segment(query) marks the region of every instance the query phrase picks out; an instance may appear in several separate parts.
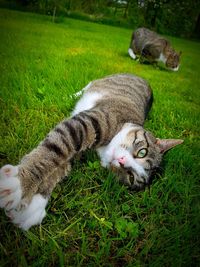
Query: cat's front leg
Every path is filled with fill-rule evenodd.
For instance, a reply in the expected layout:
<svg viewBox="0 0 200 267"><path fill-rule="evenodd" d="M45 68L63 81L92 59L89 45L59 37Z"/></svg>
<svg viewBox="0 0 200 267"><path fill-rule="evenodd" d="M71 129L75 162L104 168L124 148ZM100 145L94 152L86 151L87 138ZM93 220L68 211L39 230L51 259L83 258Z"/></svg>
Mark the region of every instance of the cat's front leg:
<svg viewBox="0 0 200 267"><path fill-rule="evenodd" d="M25 207L18 210L17 208L6 211L6 215L10 218L12 222L20 228L24 230L27 230L34 225L36 225L41 224L41 223L44 218L46 214L45 208L48 202L48 198L47 198L42 195L38 193L33 196L33 197L30 203Z"/></svg>
<svg viewBox="0 0 200 267"><path fill-rule="evenodd" d="M56 185L70 170L70 163L57 167L54 171L50 176L43 180L39 187L37 187L37 191L33 194L29 202L28 200L30 197L30 191L26 198L22 197L27 195L23 192L24 188L22 186L19 175L19 166L6 165L0 169L0 207L5 209L6 214L11 220L15 224L20 228L24 230L28 230L31 226L40 224L44 218L46 214L45 208L47 204L50 197L51 193ZM34 189L32 193L36 190Z"/></svg>
<svg viewBox="0 0 200 267"><path fill-rule="evenodd" d="M19 166L6 165L0 169L0 207L5 209L6 214L11 218L12 222L16 224L21 228L25 230L29 229L33 225L41 223L41 222L45 215L45 208L49 198L46 198L40 194L35 194L32 199L28 202L23 202L23 190L20 179L19 174Z"/></svg>
<svg viewBox="0 0 200 267"><path fill-rule="evenodd" d="M101 160L101 166L105 168L109 168L110 164L111 161L113 157L114 149L115 148L107 146L103 146L98 148L97 147L97 152Z"/></svg>

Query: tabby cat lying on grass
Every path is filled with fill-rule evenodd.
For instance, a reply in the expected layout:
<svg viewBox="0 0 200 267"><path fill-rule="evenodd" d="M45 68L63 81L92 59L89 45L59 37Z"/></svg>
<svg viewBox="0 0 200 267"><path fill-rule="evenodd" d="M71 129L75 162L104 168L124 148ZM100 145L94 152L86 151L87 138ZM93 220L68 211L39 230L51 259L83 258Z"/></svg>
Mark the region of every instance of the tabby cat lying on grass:
<svg viewBox="0 0 200 267"><path fill-rule="evenodd" d="M84 89L84 93L77 104L71 118L65 120L58 124L36 148L22 159L18 166L6 165L0 169L0 207L5 209L7 215L11 218L12 222L21 228L27 230L33 225L41 223L45 215L45 208L52 191L58 182L69 173L71 160L79 153L89 148L93 148L97 149L104 167L112 168L121 182L127 185L134 190L138 190L144 188L149 183L152 172L159 166L164 152L173 147L182 143L182 140L168 139L161 140L156 138L149 132L143 128L145 118L150 108L152 100L152 93L150 88L146 81L133 75L125 74L117 74L100 79L92 82Z"/></svg>
<svg viewBox="0 0 200 267"><path fill-rule="evenodd" d="M147 59L151 63L160 61L164 63L166 67L174 71L176 71L179 69L181 52L177 53L171 46L168 40L160 36L156 33L145 28L138 28L132 35L130 45L128 52L131 58L136 59L136 55L140 55L140 61L143 61L143 59Z"/></svg>

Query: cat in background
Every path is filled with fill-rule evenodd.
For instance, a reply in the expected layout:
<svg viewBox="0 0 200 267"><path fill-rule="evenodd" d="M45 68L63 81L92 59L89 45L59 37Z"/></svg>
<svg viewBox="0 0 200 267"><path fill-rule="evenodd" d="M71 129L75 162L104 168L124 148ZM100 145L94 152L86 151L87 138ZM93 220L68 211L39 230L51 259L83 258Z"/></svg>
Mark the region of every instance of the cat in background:
<svg viewBox="0 0 200 267"><path fill-rule="evenodd" d="M159 166L164 152L184 141L177 139L159 139L155 137L148 131L143 128L144 122L152 102L152 92L150 87L146 81L136 76L128 74L115 74L89 83L84 90L84 93L76 105L71 117L58 124L36 148L22 158L21 162L17 166L7 165L3 166L0 171L0 207L5 209L7 216L9 216L13 223L22 229L27 230L32 226L41 223L46 214L45 209L51 194L57 183L61 181L69 172L71 168L71 161L76 155L89 148L96 149L101 159L102 166L112 169L120 181L134 190L139 190L145 188L149 183L153 172Z"/></svg>
<svg viewBox="0 0 200 267"><path fill-rule="evenodd" d="M155 32L148 30L150 29L144 28L138 28L132 35L130 45L128 52L131 58L136 59L136 55L140 55L140 60L141 62L145 59L152 63L160 61L164 63L168 69L175 71L179 70L180 62L180 58L181 52L177 53L171 46L168 40L160 36Z"/></svg>

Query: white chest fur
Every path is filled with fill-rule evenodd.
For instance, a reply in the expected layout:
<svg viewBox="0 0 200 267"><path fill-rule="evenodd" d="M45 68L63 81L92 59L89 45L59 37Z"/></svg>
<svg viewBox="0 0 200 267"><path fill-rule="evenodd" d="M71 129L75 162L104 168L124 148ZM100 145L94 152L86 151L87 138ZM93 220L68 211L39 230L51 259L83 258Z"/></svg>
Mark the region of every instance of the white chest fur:
<svg viewBox="0 0 200 267"><path fill-rule="evenodd" d="M161 53L158 59L157 60L157 61L161 61L162 62L165 64L167 60L167 58L162 54L164 53Z"/></svg>

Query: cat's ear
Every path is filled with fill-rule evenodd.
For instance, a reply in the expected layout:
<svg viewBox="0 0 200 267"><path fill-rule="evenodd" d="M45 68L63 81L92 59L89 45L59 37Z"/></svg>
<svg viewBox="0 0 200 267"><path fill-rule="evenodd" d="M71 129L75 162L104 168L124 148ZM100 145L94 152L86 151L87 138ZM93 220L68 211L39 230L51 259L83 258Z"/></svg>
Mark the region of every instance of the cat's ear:
<svg viewBox="0 0 200 267"><path fill-rule="evenodd" d="M185 140L177 139L159 139L159 137L156 141L156 143L159 147L160 149L160 153L164 154L165 152L178 145L183 143L184 141Z"/></svg>

